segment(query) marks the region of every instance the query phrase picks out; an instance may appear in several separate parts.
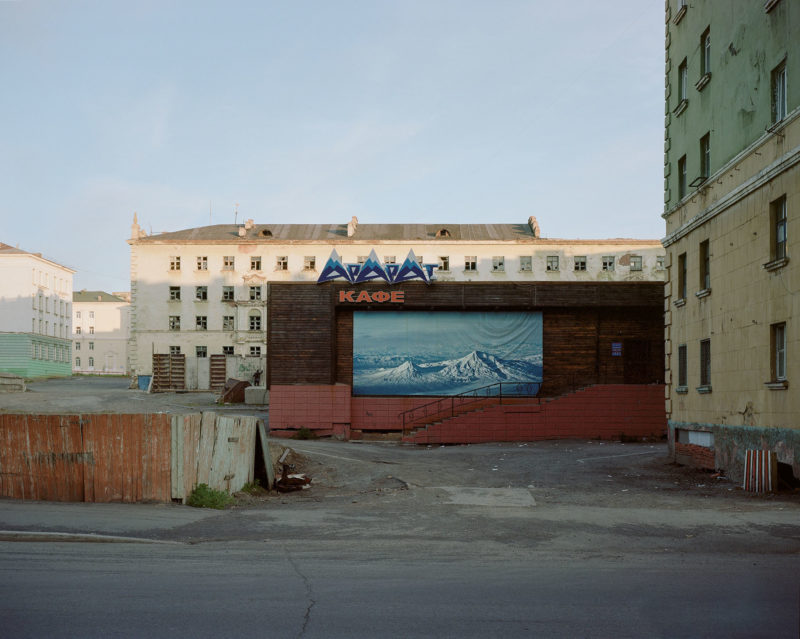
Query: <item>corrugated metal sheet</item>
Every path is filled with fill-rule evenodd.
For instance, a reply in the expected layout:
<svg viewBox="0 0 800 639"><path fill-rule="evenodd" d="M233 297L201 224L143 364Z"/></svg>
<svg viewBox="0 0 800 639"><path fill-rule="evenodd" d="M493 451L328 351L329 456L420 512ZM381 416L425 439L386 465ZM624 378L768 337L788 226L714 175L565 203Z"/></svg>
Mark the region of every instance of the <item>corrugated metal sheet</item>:
<svg viewBox="0 0 800 639"><path fill-rule="evenodd" d="M92 414L83 415L0 415L0 495L11 498L62 501L122 501L170 501L170 416L160 414L140 415Z"/></svg>

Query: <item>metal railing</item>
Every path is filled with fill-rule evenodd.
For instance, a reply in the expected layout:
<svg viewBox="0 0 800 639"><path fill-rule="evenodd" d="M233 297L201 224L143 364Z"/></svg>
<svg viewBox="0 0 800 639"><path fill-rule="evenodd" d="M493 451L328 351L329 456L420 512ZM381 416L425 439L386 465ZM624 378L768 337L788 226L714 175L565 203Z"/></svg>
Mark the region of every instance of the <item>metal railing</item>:
<svg viewBox="0 0 800 639"><path fill-rule="evenodd" d="M399 414L402 419L404 434L415 425L446 419L478 409L481 404L489 405L502 404L503 397L526 398L537 397L543 382L497 382L492 384L480 387L455 395L442 397Z"/></svg>

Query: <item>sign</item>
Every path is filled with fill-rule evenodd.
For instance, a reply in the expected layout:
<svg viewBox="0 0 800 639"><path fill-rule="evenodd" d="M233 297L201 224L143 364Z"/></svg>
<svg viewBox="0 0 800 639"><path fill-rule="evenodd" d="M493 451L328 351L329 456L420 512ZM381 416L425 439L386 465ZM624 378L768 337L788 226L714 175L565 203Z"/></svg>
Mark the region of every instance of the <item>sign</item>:
<svg viewBox="0 0 800 639"><path fill-rule="evenodd" d="M382 264L373 248L363 264L344 264L334 248L322 271L316 283L322 283L339 279L343 279L352 284L356 284L376 280L382 280L387 283L391 284L414 280L421 280L428 284L434 279L434 270L438 268L438 264L420 264L412 249L401 264Z"/></svg>
<svg viewBox="0 0 800 639"><path fill-rule="evenodd" d="M611 353L612 357L622 357L622 342L612 342L611 347Z"/></svg>
<svg viewBox="0 0 800 639"><path fill-rule="evenodd" d="M347 302L356 303L365 302L386 303L384 302L397 303L404 303L404 291L378 291L371 293L364 290L357 292L354 290L344 290L339 292L339 303Z"/></svg>

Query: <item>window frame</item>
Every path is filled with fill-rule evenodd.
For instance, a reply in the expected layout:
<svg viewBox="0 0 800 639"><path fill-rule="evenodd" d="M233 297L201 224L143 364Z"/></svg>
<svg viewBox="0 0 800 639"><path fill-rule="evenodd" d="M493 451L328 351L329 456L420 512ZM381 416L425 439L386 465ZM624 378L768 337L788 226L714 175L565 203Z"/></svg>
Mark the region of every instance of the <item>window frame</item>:
<svg viewBox="0 0 800 639"><path fill-rule="evenodd" d="M222 315L222 331L235 331L235 315Z"/></svg>
<svg viewBox="0 0 800 639"><path fill-rule="evenodd" d="M587 256L573 256L574 266L574 271L579 272L585 272L587 269L587 263L588 259Z"/></svg>
<svg viewBox="0 0 800 639"><path fill-rule="evenodd" d="M532 256L528 255L524 255L519 257L520 261L519 272L532 272L533 266Z"/></svg>
<svg viewBox="0 0 800 639"><path fill-rule="evenodd" d="M235 286L222 286L222 301L235 301Z"/></svg>
<svg viewBox="0 0 800 639"><path fill-rule="evenodd" d="M316 256L304 256L304 271L316 271Z"/></svg>
<svg viewBox="0 0 800 639"><path fill-rule="evenodd" d="M195 286L195 301L199 301L204 302L208 300L208 286L203 285L201 286Z"/></svg>
<svg viewBox="0 0 800 639"><path fill-rule="evenodd" d="M176 271L176 272L181 270L181 256L170 256L170 271Z"/></svg>
<svg viewBox="0 0 800 639"><path fill-rule="evenodd" d="M786 60L785 58L771 71L771 106L772 124L775 125L783 121L787 115L787 83Z"/></svg>
<svg viewBox="0 0 800 639"><path fill-rule="evenodd" d="M438 270L441 272L450 272L450 261L449 256L439 256L438 261L439 259L439 265Z"/></svg>
<svg viewBox="0 0 800 639"><path fill-rule="evenodd" d="M262 256L250 256L250 271L262 271Z"/></svg>
<svg viewBox="0 0 800 639"><path fill-rule="evenodd" d="M477 272L477 256L469 255L470 256L465 255L464 260L464 272Z"/></svg>
<svg viewBox="0 0 800 639"><path fill-rule="evenodd" d="M643 257L639 255L631 255L630 258L629 267L630 271L643 271Z"/></svg>
<svg viewBox="0 0 800 639"><path fill-rule="evenodd" d="M505 256L492 256L492 272L497 273L501 273L505 272Z"/></svg>
<svg viewBox="0 0 800 639"><path fill-rule="evenodd" d="M707 239L699 243L699 267L698 271L699 275L699 282L700 292L711 291L710 280L710 240Z"/></svg>
<svg viewBox="0 0 800 639"><path fill-rule="evenodd" d="M785 194L770 203L770 216L771 236L770 261L786 260L788 256L787 254L788 238L787 199Z"/></svg>
<svg viewBox="0 0 800 639"><path fill-rule="evenodd" d="M710 31L710 27L709 25L701 35L700 40L700 55L701 71L700 75L704 76L711 73L711 52Z"/></svg>
<svg viewBox="0 0 800 639"><path fill-rule="evenodd" d="M677 165L678 181L678 193L679 199L683 199L688 194L687 167L687 156L684 154L678 161Z"/></svg>
<svg viewBox="0 0 800 639"><path fill-rule="evenodd" d="M710 138L710 132L708 132L700 138L700 160L701 176L705 181L711 176L711 159L710 155L711 151Z"/></svg>
<svg viewBox="0 0 800 639"><path fill-rule="evenodd" d="M196 315L195 330L204 331L208 330L208 315Z"/></svg>
<svg viewBox="0 0 800 639"><path fill-rule="evenodd" d="M181 301L181 286L169 286L169 301Z"/></svg>
<svg viewBox="0 0 800 639"><path fill-rule="evenodd" d="M181 331L181 315L169 315L168 318L168 325L170 331Z"/></svg>
<svg viewBox="0 0 800 639"><path fill-rule="evenodd" d="M248 314L248 330L252 332L256 332L262 330L261 314L255 311Z"/></svg>
<svg viewBox="0 0 800 639"><path fill-rule="evenodd" d="M235 270L235 256L223 256L223 270L230 271Z"/></svg>
<svg viewBox="0 0 800 639"><path fill-rule="evenodd" d="M208 255L204 256L197 256L196 261L196 271L208 271Z"/></svg>
<svg viewBox="0 0 800 639"><path fill-rule="evenodd" d="M196 345L195 348L195 356L198 358L207 358L208 354L207 353L207 346L203 345Z"/></svg>
<svg viewBox="0 0 800 639"><path fill-rule="evenodd" d="M546 272L557 272L560 270L559 257L558 255L547 255L546 258Z"/></svg>
<svg viewBox="0 0 800 639"><path fill-rule="evenodd" d="M709 392L711 388L711 338L700 340L700 356L699 360L700 372L700 384L697 390L700 392Z"/></svg>
<svg viewBox="0 0 800 639"><path fill-rule="evenodd" d="M687 295L687 253L685 252L678 255L677 266L678 270L677 275L677 285L679 296L678 300L685 300Z"/></svg>
<svg viewBox="0 0 800 639"><path fill-rule="evenodd" d="M249 286L249 301L262 301L262 290L261 292L262 287L260 285L256 286Z"/></svg>
<svg viewBox="0 0 800 639"><path fill-rule="evenodd" d="M778 322L770 326L770 330L771 334L770 338L771 362L771 382L787 382L787 350L786 327L786 322Z"/></svg>

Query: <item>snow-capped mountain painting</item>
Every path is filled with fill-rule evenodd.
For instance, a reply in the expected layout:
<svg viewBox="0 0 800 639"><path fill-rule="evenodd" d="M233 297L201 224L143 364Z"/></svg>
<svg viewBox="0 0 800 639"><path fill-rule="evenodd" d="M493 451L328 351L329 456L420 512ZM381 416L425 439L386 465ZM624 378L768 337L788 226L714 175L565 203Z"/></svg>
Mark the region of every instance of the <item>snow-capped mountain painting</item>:
<svg viewBox="0 0 800 639"><path fill-rule="evenodd" d="M532 312L480 313L472 312L355 312L354 317L354 344L353 389L356 395L452 395L498 382L540 382L542 378L542 313Z"/></svg>

